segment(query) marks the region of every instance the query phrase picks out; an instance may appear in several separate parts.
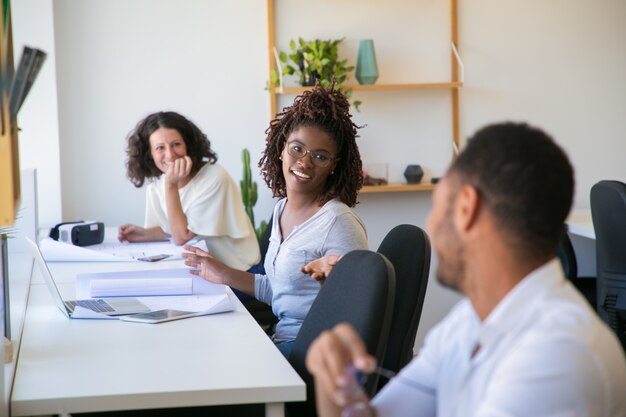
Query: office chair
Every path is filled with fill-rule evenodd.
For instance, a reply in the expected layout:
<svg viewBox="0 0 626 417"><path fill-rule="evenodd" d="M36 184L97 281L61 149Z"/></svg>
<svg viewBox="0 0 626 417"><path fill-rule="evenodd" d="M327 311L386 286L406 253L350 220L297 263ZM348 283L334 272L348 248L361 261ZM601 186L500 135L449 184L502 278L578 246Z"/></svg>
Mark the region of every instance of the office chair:
<svg viewBox="0 0 626 417"><path fill-rule="evenodd" d="M397 372L410 362L413 356L413 349L428 284L431 256L431 249L428 235L419 227L407 224L403 224L395 227L387 234L378 248L378 252L384 255L394 267L396 278L396 291L389 338L382 366L387 369ZM378 391L387 383L387 378L381 377L378 386Z"/></svg>
<svg viewBox="0 0 626 417"><path fill-rule="evenodd" d="M341 322L348 322L353 326L364 341L367 349L380 363L383 357L388 337L395 293L395 277L393 266L383 255L367 250L355 250L343 256L330 273L311 307L295 340L289 361L305 382L307 386L307 401L303 402L286 404L289 416L294 417L315 416L315 396L313 379L305 367L306 354L310 345L323 331L331 328ZM364 391L370 395L374 393L378 379L377 374L369 375L364 385Z"/></svg>
<svg viewBox="0 0 626 417"><path fill-rule="evenodd" d="M600 181L591 188L590 197L592 217L596 238L597 288L597 310L602 319L615 331L623 346L626 351L626 184L618 181Z"/></svg>
<svg viewBox="0 0 626 417"><path fill-rule="evenodd" d="M266 333L272 334L275 324L279 321L273 313L271 306L255 298L248 296L241 300L244 306ZM270 217L268 224L263 234L259 240L259 245L261 256L260 262L253 268L255 273L264 273L264 263L269 243L272 227L272 217Z"/></svg>
<svg viewBox="0 0 626 417"><path fill-rule="evenodd" d="M577 262L575 252L567 231L567 226L564 225L561 237L557 249L557 256L559 259L563 268L565 277L577 288L595 310L597 305L596 298L596 277L579 277L578 275Z"/></svg>

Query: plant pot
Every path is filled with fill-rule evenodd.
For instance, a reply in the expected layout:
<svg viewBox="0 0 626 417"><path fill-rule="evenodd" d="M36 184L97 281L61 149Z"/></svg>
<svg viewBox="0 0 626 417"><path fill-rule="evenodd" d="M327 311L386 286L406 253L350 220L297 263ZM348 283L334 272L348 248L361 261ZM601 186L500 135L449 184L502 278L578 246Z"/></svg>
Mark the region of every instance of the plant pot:
<svg viewBox="0 0 626 417"><path fill-rule="evenodd" d="M304 57L301 56L300 59L299 68L302 74L300 77L300 84L303 86L313 86L316 84L316 80L319 78L318 74L316 70L310 72L306 70L308 64L304 61Z"/></svg>
<svg viewBox="0 0 626 417"><path fill-rule="evenodd" d="M408 165L404 172L404 176L408 184L416 184L421 182L424 172L420 165Z"/></svg>

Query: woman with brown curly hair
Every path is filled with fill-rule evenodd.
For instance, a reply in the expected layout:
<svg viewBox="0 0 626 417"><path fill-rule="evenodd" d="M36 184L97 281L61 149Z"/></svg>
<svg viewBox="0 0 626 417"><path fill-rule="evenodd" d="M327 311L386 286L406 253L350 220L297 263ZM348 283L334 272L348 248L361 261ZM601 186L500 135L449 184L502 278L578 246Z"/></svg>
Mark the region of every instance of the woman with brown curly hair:
<svg viewBox="0 0 626 417"><path fill-rule="evenodd" d="M136 187L141 187L148 180L146 199L146 210L144 228L130 223L119 226L118 237L120 241L139 242L166 240L170 238L176 245L181 245L196 237L204 239L211 254L231 267L246 270L259 261L260 257L256 235L245 211L239 191L235 183L225 169L216 163L218 155L211 149L209 140L192 121L175 112L157 112L140 121L128 137L127 156L127 176Z"/></svg>
<svg viewBox="0 0 626 417"><path fill-rule="evenodd" d="M230 285L271 305L274 313L279 319L273 339L283 354L288 357L294 340L309 309L319 291L321 285L300 269L312 261L330 255L342 255L352 250L368 248L365 226L351 209L356 203L357 193L362 184L360 155L356 144L357 126L352 122L349 110L349 103L343 94L333 87L325 88L319 86L295 98L293 105L284 109L267 129L266 148L259 163L263 177L275 196L280 198L274 209L270 241L265 260L265 275L248 273L228 268L203 251L189 246L184 247L192 253L185 253L186 264L198 268L194 273L210 281Z"/></svg>

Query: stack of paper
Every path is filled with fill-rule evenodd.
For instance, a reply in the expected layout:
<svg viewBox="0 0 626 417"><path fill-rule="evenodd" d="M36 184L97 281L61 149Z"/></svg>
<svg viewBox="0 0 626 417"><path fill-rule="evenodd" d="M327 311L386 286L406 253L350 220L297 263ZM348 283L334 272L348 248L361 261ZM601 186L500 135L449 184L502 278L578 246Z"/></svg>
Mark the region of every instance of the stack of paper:
<svg viewBox="0 0 626 417"><path fill-rule="evenodd" d="M234 306L227 293L226 286L211 283L190 273L188 268L92 273L77 274L76 279L76 299L84 299L111 296L141 296L141 301L152 311L168 309L196 312L200 315L221 313L234 310ZM84 318L96 318L99 314L88 310ZM103 316L98 318L117 318L119 317Z"/></svg>

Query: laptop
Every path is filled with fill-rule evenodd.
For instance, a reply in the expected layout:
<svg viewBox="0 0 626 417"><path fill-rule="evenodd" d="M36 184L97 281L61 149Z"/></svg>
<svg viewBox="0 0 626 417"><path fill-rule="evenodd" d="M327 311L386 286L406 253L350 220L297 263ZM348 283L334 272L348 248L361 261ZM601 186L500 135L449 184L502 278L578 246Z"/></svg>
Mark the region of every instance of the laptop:
<svg viewBox="0 0 626 417"><path fill-rule="evenodd" d="M80 300L74 300L64 301L61 296L56 284L38 245L26 236L26 239L32 250L33 255L37 264L41 271L45 282L58 308L69 318L73 317L76 306L82 307L107 316L126 315L151 311L151 310L136 298L130 297L114 297L103 299L99 298Z"/></svg>

